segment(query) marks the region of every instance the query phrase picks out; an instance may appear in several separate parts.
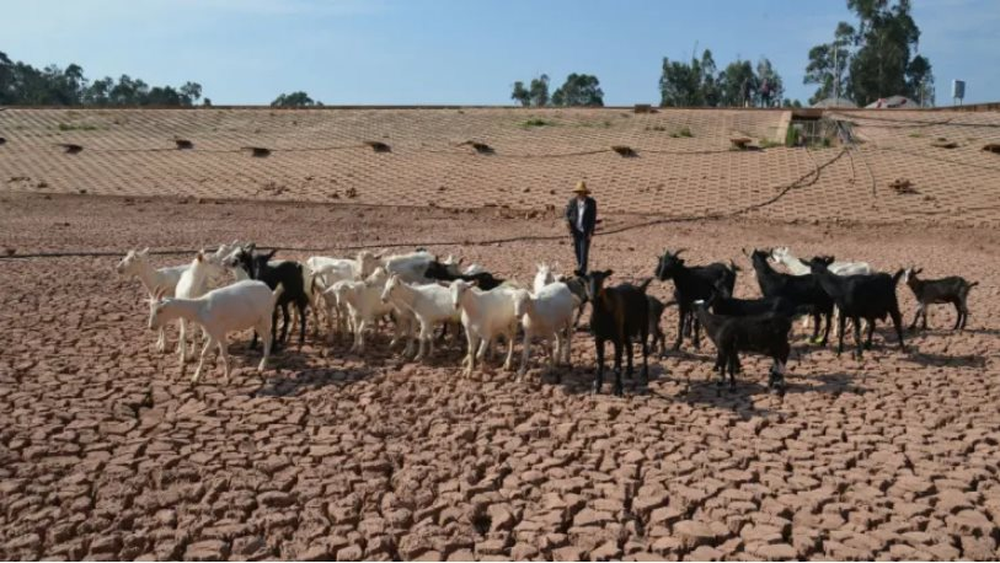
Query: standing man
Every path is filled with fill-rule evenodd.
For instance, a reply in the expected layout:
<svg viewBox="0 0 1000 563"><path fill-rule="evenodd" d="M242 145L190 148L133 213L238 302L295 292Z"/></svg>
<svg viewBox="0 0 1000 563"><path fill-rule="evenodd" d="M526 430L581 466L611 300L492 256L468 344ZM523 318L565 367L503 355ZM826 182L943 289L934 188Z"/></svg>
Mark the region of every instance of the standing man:
<svg viewBox="0 0 1000 563"><path fill-rule="evenodd" d="M584 181L579 181L573 191L575 195L569 202L566 209L566 217L569 229L574 241L574 249L578 267L577 274L586 274L590 243L596 224L597 208L595 200L589 196L590 192Z"/></svg>

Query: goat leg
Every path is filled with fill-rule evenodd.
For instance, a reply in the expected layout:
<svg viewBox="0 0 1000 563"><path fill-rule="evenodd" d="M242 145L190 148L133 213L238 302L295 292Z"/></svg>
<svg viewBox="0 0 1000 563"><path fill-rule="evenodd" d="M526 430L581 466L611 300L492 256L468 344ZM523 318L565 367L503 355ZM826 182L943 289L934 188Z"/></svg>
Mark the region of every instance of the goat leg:
<svg viewBox="0 0 1000 563"><path fill-rule="evenodd" d="M851 318L854 319L854 335L856 346L856 358L860 360L863 356L863 344L862 340L860 323L856 316ZM841 322L841 326L843 326L844 322Z"/></svg>
<svg viewBox="0 0 1000 563"><path fill-rule="evenodd" d="M267 337L270 331L270 327L268 325L269 318L265 317L258 325L254 333L256 338L257 333L259 332L264 335L263 354L260 362L258 366L258 372L262 372L266 367L267 361L269 357L272 345L272 342Z"/></svg>
<svg viewBox="0 0 1000 563"><path fill-rule="evenodd" d="M624 390L622 375L622 369L623 342L615 341L613 344L615 354L614 367L615 381L613 393L616 396L623 396Z"/></svg>
<svg viewBox="0 0 1000 563"><path fill-rule="evenodd" d="M648 359L649 351L649 347L647 343L648 334L644 335L641 335L642 357L643 365L641 375L643 385L648 385L649 379Z"/></svg>
<svg viewBox="0 0 1000 563"><path fill-rule="evenodd" d="M871 350L873 345L873 337L875 325L874 318L867 323L867 337L865 345L865 349Z"/></svg>
<svg viewBox="0 0 1000 563"><path fill-rule="evenodd" d="M596 356L597 367L596 365L595 379L593 385L593 393L600 393L603 382L605 344L603 339L595 338Z"/></svg>
<svg viewBox="0 0 1000 563"><path fill-rule="evenodd" d="M196 369L195 373L191 379L192 383L197 383L200 378L206 356L215 343L214 338L210 338L204 345L201 353L198 365Z"/></svg>
<svg viewBox="0 0 1000 563"><path fill-rule="evenodd" d="M624 340L624 352L626 356L626 375L630 380L634 380L633 353L633 348L631 338L627 337Z"/></svg>
<svg viewBox="0 0 1000 563"><path fill-rule="evenodd" d="M677 337L674 343L673 348L674 351L679 351L685 332L685 322L687 314L687 311L682 307L679 312L678 327Z"/></svg>
<svg viewBox="0 0 1000 563"><path fill-rule="evenodd" d="M923 304L918 304L913 320L909 328L911 332L915 331L923 309ZM923 327L926 329L926 326Z"/></svg>
<svg viewBox="0 0 1000 563"><path fill-rule="evenodd" d="M819 332L821 328L821 312L815 310L812 315L813 321L813 335L808 341L813 344L817 343L819 336ZM842 327L840 331L842 333Z"/></svg>
<svg viewBox="0 0 1000 563"><path fill-rule="evenodd" d="M906 352L906 347L904 341L903 331L902 329L903 325L902 318L897 306L892 310L890 312L899 341L901 351Z"/></svg>
<svg viewBox="0 0 1000 563"><path fill-rule="evenodd" d="M844 334L846 321L846 317L844 315L842 311L838 316L838 326L840 334L838 338L838 342L837 355L840 356L843 350Z"/></svg>
<svg viewBox="0 0 1000 563"><path fill-rule="evenodd" d="M297 308L299 312L300 329L299 338L299 342L300 348L304 343L307 317L309 310L307 302L305 304L301 303L297 303Z"/></svg>

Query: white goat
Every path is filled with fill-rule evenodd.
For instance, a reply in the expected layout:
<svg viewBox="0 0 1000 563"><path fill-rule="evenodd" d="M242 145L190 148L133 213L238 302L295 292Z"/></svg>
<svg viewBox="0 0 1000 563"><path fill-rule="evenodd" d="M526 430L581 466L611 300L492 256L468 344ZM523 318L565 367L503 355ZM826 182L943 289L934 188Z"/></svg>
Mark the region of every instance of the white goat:
<svg viewBox="0 0 1000 563"><path fill-rule="evenodd" d="M804 263L795 256L791 254L788 247L780 247L772 250L771 255L771 259L786 266L791 274L798 276L810 274L811 270L809 265ZM828 266L829 272L842 276L868 274L874 273L871 267L867 262L833 262Z"/></svg>
<svg viewBox="0 0 1000 563"><path fill-rule="evenodd" d="M165 290L159 290L150 301L149 329L159 329L172 320L181 318L199 325L206 331L209 337L203 347L198 365L192 381L198 382L206 356L213 345L217 345L224 367L224 380L228 383L230 372L227 333L252 328L263 338L264 344L263 356L257 370L263 371L270 353L271 345L271 320L275 302L282 289L280 285L272 292L264 282L248 280L213 290L200 297L192 299L176 298L164 298ZM186 364L181 362L181 376L185 374Z"/></svg>
<svg viewBox="0 0 1000 563"><path fill-rule="evenodd" d="M122 260L116 265L116 270L119 274L137 276L151 298L159 292L167 296L173 296L176 286L184 271L189 268L189 264L154 269L148 259L149 247L139 251L130 250ZM161 353L166 351L166 335L165 330L160 328L155 349Z"/></svg>
<svg viewBox="0 0 1000 563"><path fill-rule="evenodd" d="M199 251L188 267L182 274L173 293L177 298L192 299L202 296L208 291L209 279L216 276L221 276L223 272L222 267L213 262L205 255L204 251ZM194 352L194 346L190 350L190 355L187 348L187 323L183 317L178 319L179 326L178 349L182 366Z"/></svg>
<svg viewBox="0 0 1000 563"><path fill-rule="evenodd" d="M501 335L507 339L508 350L504 366L505 370L511 370L518 320L514 306L515 289L505 286L501 286L489 291L482 291L472 283L461 280L452 282L450 290L454 306L461 311L461 321L465 331L468 347L468 351L464 363L466 376L471 375L477 358L482 365L488 352L492 351L494 340Z"/></svg>
<svg viewBox="0 0 1000 563"><path fill-rule="evenodd" d="M524 341L519 376L526 374L532 338L537 336L545 339L549 352L549 371L553 370L560 359L566 364L570 363L571 340L573 331L573 323L577 302L565 283L557 282L546 285L533 295L525 290L518 290L515 299L515 313L520 320L524 331Z"/></svg>
<svg viewBox="0 0 1000 563"><path fill-rule="evenodd" d="M367 327L386 315L392 314L396 320L396 335L390 343L391 348L403 336L409 335L412 315L406 310L399 310L391 303L383 302L382 295L387 279L386 271L379 266L372 275L362 281L348 280L337 281L323 295L333 295L337 298L333 303L345 306L350 313L354 340L350 351L360 353L364 352L364 332ZM413 349L408 343L407 354ZM327 305L332 302L327 297Z"/></svg>
<svg viewBox="0 0 1000 563"><path fill-rule="evenodd" d="M386 270L390 274L397 274L405 283L428 283L425 273L430 263L436 260L436 256L429 252L423 250L400 255L394 255L384 258L379 257L380 263Z"/></svg>
<svg viewBox="0 0 1000 563"><path fill-rule="evenodd" d="M536 294L545 286L557 281L555 276L549 266L543 263L536 264L537 269L536 274L533 280L533 285L532 289Z"/></svg>
<svg viewBox="0 0 1000 563"><path fill-rule="evenodd" d="M379 262L371 252L361 250L356 259L344 259L316 256L310 258L305 262L312 272L309 286L311 290L314 311L324 310L326 314L327 326L332 337L336 329L343 333L347 328L348 312L345 306L337 301L334 293L326 293L326 290L339 281L355 281L363 279L372 274L378 266ZM326 302L327 307L320 307L319 300L321 296Z"/></svg>
<svg viewBox="0 0 1000 563"><path fill-rule="evenodd" d="M448 287L436 284L431 284L411 286L404 282L399 274L391 274L382 293L383 303L393 303L398 309L411 311L420 325L418 353L413 360L418 361L433 353L433 330L435 325L447 322L460 322L460 315L451 298L451 293Z"/></svg>
<svg viewBox="0 0 1000 563"><path fill-rule="evenodd" d="M791 254L788 247L778 247L771 250L771 258L774 262L783 264L792 275L799 276L810 274L811 270L810 266ZM875 273L867 262L833 262L828 266L828 270L836 275L843 276ZM802 321L802 328L807 329L811 326L812 316L807 314ZM834 328L834 335L839 337L839 323ZM840 313L835 310L836 315Z"/></svg>

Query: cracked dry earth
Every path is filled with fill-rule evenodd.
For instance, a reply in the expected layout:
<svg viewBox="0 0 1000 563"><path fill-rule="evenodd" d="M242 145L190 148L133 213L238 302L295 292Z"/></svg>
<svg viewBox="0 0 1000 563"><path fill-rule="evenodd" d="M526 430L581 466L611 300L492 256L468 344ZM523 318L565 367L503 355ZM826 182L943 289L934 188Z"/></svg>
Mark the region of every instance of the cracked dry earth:
<svg viewBox="0 0 1000 563"><path fill-rule="evenodd" d="M112 274L117 256L4 260L0 280L0 558L93 559L613 559L1000 559L1000 414L997 232L869 226L844 227L708 222L663 225L595 239L594 260L623 280L648 276L663 248L687 247L691 263L733 258L743 267L736 294L756 295L756 285L739 247L789 244L804 256L822 252L867 261L888 272L917 260L929 277L959 273L982 284L972 291L969 331L944 330L955 318L943 308L932 311L932 331L910 337L911 352L903 355L886 329L861 361L808 345L797 327L786 396L777 398L764 389L768 361L750 357L736 391L718 393L709 378L711 345L654 360L648 389L627 380L625 399L587 393L594 353L589 335L576 333L572 369L564 369L561 385L535 368L521 385L499 370L468 380L458 374L459 348L448 341L425 366L400 361L377 336L366 359L348 355L344 341L328 345L315 337L278 355L262 378L253 369L257 355L246 350L246 334L233 339L234 380L224 386L214 369L195 387L180 379L175 356L155 354L139 283ZM499 210L473 212L258 203L180 203L176 201L7 194L0 206L0 243L19 252L73 250L120 251L128 247L190 248L240 237L271 245L341 248L356 242L461 241L525 234L563 234L555 217L527 219ZM536 260L571 262L569 244L545 241L438 247L527 282ZM899 289L907 321L915 309L910 292ZM676 333L674 309L663 320L668 340ZM673 288L654 281L652 292L666 298ZM607 217L607 225L626 225L633 217ZM186 256L156 257L157 264L178 263Z"/></svg>

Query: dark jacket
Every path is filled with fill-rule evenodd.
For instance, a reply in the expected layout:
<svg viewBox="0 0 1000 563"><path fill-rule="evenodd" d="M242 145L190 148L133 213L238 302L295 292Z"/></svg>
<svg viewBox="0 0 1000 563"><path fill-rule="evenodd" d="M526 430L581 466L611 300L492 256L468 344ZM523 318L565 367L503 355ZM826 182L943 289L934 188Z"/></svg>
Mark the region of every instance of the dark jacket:
<svg viewBox="0 0 1000 563"><path fill-rule="evenodd" d="M582 233L577 230L578 208L577 198L573 197L567 205L565 215L570 229L572 233L577 234L590 235L594 232L596 224L597 208L596 201L590 197L586 197L585 201L583 223L584 229Z"/></svg>

